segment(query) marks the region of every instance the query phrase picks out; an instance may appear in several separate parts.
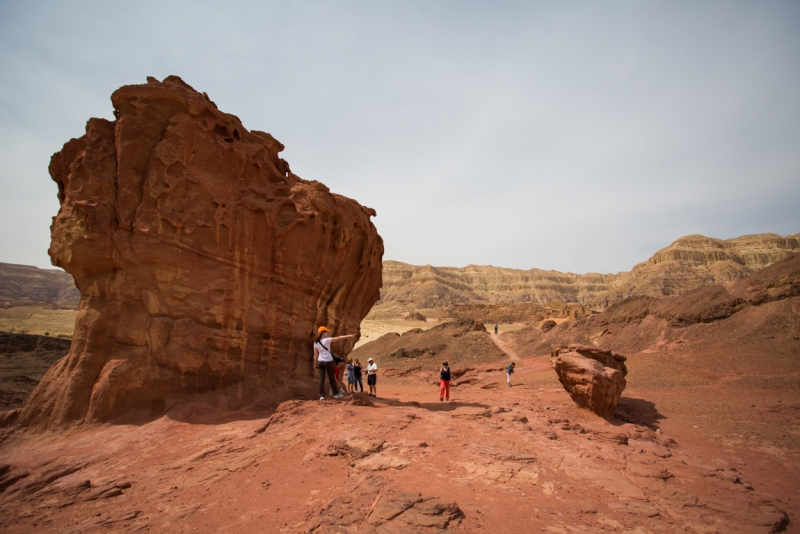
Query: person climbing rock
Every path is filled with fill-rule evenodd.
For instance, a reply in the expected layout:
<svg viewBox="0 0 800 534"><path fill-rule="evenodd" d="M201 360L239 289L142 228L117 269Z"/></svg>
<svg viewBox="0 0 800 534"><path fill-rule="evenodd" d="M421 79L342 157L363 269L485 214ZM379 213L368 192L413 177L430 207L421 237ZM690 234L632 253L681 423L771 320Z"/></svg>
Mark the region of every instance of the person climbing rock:
<svg viewBox="0 0 800 534"><path fill-rule="evenodd" d="M451 374L449 366L448 361L444 360L442 363L440 371L440 381L441 385L440 390L440 402L445 400L449 401L450 387Z"/></svg>
<svg viewBox="0 0 800 534"><path fill-rule="evenodd" d="M372 358L368 358L367 375L367 380L369 391L369 395L373 397L377 397L376 391L377 373L378 367Z"/></svg>
<svg viewBox="0 0 800 534"><path fill-rule="evenodd" d="M515 362L511 362L507 367L506 371L508 387L512 387L511 380L511 376L514 372L515 370Z"/></svg>
<svg viewBox="0 0 800 534"><path fill-rule="evenodd" d="M327 374L331 386L332 392L334 398L341 398L344 396L340 393L335 376L335 366L334 357L331 351L331 346L334 341L356 337L355 335L348 335L336 337L332 337L331 331L325 326L320 326L314 340L314 361L319 374L319 386L320 400L324 400L325 396L325 375Z"/></svg>

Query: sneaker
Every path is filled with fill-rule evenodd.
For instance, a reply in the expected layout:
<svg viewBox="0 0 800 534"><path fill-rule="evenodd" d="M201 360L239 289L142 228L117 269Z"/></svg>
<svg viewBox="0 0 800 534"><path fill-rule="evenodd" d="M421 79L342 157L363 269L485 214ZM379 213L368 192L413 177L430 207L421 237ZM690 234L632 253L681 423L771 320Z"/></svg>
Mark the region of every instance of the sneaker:
<svg viewBox="0 0 800 534"><path fill-rule="evenodd" d="M333 396L333 398L338 399L339 399L343 398L343 394L339 393L339 394Z"/></svg>
<svg viewBox="0 0 800 534"><path fill-rule="evenodd" d="M326 399L325 398L324 396L320 396L319 400L321 401Z"/></svg>
<svg viewBox="0 0 800 534"><path fill-rule="evenodd" d="M443 402L445 400L442 398L440 398L440 402Z"/></svg>

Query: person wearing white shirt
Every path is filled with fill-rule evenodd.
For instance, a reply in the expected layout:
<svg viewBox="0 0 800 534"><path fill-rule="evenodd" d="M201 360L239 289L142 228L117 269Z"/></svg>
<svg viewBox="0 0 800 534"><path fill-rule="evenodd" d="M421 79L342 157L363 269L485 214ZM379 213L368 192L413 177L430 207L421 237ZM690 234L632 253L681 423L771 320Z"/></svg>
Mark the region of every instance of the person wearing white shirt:
<svg viewBox="0 0 800 534"><path fill-rule="evenodd" d="M369 357L368 361L367 372L367 381L369 389L369 395L376 398L376 390L377 372L378 368L377 364L375 364L373 359Z"/></svg>
<svg viewBox="0 0 800 534"><path fill-rule="evenodd" d="M339 390L335 377L335 364L334 357L331 351L331 346L334 341L355 337L355 335L348 335L336 337L332 337L331 331L325 326L320 326L314 341L314 362L319 374L319 384L320 400L324 400L324 391L325 375L327 374L330 383L334 398L339 399L343 397L342 393Z"/></svg>

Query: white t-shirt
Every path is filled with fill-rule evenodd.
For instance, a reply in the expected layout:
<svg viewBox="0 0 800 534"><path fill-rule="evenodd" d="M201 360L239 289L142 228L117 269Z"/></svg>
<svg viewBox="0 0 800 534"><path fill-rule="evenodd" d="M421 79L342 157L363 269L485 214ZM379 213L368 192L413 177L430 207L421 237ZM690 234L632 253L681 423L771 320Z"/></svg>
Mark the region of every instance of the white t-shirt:
<svg viewBox="0 0 800 534"><path fill-rule="evenodd" d="M323 362L330 362L334 361L333 356L330 351L330 347L332 342L332 337L327 337L314 344L314 345L318 352L318 361Z"/></svg>
<svg viewBox="0 0 800 534"><path fill-rule="evenodd" d="M373 362L368 365L367 370L367 375L370 375L377 374L378 366Z"/></svg>

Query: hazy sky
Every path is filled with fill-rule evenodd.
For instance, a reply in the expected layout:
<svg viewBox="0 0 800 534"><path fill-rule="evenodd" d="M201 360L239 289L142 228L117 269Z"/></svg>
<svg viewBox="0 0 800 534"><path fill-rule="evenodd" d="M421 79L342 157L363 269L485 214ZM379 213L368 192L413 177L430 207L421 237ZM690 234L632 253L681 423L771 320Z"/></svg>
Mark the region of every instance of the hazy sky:
<svg viewBox="0 0 800 534"><path fill-rule="evenodd" d="M783 235L800 232L800 2L594 1L576 2L365 1L359 2L0 1L0 261L48 267L49 225L58 208L57 187L46 172L50 156L71 138L81 136L88 117L113 118L110 95L118 87L176 74L199 91L206 91L222 110L239 116L246 127L270 132L287 147L283 155L297 175L315 180L378 211L374 221L385 242L385 258L416 264L463 266L470 263L579 272L628 270L680 236L696 233L722 238L769 231Z"/></svg>

